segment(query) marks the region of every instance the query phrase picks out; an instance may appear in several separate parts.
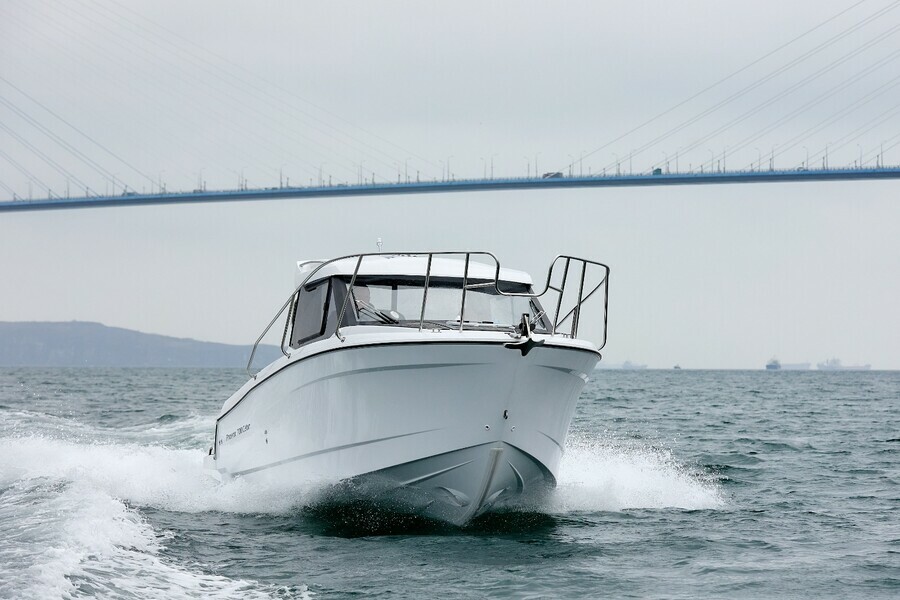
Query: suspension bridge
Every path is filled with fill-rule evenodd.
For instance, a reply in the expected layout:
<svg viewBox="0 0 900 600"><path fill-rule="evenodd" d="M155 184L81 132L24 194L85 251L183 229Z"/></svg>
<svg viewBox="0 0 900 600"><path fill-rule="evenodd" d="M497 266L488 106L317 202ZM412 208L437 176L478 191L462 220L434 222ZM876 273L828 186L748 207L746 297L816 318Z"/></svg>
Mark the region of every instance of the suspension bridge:
<svg viewBox="0 0 900 600"><path fill-rule="evenodd" d="M9 56L0 75L0 212L248 201L298 201L315 198L488 191L805 182L827 182L900 179L900 165L885 166L885 154L900 146L897 64L900 60L900 0L858 0L830 15L817 15L811 26L649 118L604 141L596 137L610 125L559 121L567 137L534 143L554 170L540 175L536 150L511 143L505 152L456 146L457 158L444 148L418 153L377 135L302 97L296 91L200 44L194 39L115 0L74 0L70 3L14 0L0 7L0 18L11 25L1 50ZM50 64L60 79L49 87L30 72ZM65 78L73 89L93 91L67 95L64 103L58 102ZM282 169L289 164L295 179L310 185L285 185ZM273 180L277 185L248 185L243 171L255 171L254 183ZM494 156L503 157L502 176L494 177ZM573 143L588 150L563 155L560 146L574 152ZM73 47L61 42L69 36L78 41ZM150 119L139 109L152 104ZM483 178L457 176L482 171ZM143 65L139 78L133 75L135 65ZM510 154L516 154L517 166L510 167ZM437 151L447 160L432 160ZM172 187L162 180L167 171ZM525 166L526 177L515 176Z"/></svg>
<svg viewBox="0 0 900 600"><path fill-rule="evenodd" d="M300 200L314 198L338 198L362 196L515 190L535 190L589 188L761 183L823 182L900 179L900 165L872 168L819 169L815 170L798 169L762 171L728 171L708 173L675 173L625 174L606 176L565 176L561 173L549 173L542 177L449 180L443 181L323 185L306 187L290 187L284 186L254 189L216 190L199 189L187 192L156 193L144 194L130 192L114 195L71 197L56 197L31 200L10 200L0 202L0 212L87 208L272 200Z"/></svg>

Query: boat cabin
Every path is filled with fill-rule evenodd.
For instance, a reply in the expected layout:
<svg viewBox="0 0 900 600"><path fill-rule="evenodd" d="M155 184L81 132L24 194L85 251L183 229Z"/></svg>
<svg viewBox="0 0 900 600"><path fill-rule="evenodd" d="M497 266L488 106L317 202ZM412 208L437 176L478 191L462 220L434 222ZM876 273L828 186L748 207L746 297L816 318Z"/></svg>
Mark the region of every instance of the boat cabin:
<svg viewBox="0 0 900 600"><path fill-rule="evenodd" d="M297 285L310 278L295 295L291 311L289 346L296 349L308 343L335 334L339 320L340 327L359 326L401 327L431 330L497 330L511 332L521 323L523 314L527 314L531 330L540 333L550 333L551 324L533 291L531 278L527 273L494 267L480 263L446 258L434 258L429 262L425 256L371 256L358 263L355 259L340 260L322 266L322 261L298 261ZM316 268L320 269L309 277Z"/></svg>

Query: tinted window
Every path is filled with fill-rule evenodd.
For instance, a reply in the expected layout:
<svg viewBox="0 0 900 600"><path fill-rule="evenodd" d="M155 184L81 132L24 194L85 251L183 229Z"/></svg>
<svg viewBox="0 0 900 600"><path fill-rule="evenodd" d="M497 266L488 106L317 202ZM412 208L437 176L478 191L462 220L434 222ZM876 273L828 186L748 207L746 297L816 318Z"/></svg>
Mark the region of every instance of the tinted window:
<svg viewBox="0 0 900 600"><path fill-rule="evenodd" d="M308 287L302 290L297 301L296 306L293 329L291 337L291 346L295 348L305 342L325 334L329 310L330 288L330 281L324 281L312 287Z"/></svg>

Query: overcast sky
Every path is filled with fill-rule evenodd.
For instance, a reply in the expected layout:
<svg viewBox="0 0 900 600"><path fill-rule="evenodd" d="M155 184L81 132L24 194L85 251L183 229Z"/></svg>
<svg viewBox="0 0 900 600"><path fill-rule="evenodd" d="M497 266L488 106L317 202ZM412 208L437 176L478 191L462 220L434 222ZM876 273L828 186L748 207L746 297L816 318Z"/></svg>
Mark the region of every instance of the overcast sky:
<svg viewBox="0 0 900 600"><path fill-rule="evenodd" d="M279 185L279 177L294 184L411 178L469 177L511 176L555 170L597 172L695 169L821 166L827 145L830 166L900 162L900 3L877 0L854 2L481 2L427 3L145 2L8 0L0 5L0 148L0 197L72 193L141 190ZM0 320L85 320L169 335L233 343L251 342L292 289L294 260L374 250L379 235L388 250L490 249L507 265L540 276L556 253L582 254L611 265L610 336L604 355L612 363L630 360L655 367L760 368L774 355L784 362L819 362L832 357L882 368L900 369L900 183L891 181L481 193L10 213L0 216Z"/></svg>

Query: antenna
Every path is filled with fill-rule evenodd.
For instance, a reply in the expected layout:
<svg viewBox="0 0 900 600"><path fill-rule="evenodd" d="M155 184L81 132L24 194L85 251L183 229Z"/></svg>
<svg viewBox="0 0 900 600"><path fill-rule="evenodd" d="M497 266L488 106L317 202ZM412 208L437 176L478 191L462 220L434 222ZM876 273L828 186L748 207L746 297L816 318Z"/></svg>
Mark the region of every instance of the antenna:
<svg viewBox="0 0 900 600"><path fill-rule="evenodd" d="M379 254L382 250L383 242L381 237L378 237L376 243L378 250Z"/></svg>

